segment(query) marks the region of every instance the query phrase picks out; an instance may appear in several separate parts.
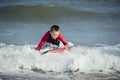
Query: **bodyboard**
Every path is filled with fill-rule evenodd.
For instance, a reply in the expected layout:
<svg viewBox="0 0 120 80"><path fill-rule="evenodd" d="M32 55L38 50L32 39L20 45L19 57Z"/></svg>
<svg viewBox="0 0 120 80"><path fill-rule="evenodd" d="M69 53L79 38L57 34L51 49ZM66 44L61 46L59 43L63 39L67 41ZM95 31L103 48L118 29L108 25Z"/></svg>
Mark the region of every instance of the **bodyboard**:
<svg viewBox="0 0 120 80"><path fill-rule="evenodd" d="M77 47L75 46L72 46L68 47L68 49L62 48L61 48L50 50L44 51L46 52L41 53L41 55L48 53L60 53L66 51L64 50L69 50L74 47Z"/></svg>

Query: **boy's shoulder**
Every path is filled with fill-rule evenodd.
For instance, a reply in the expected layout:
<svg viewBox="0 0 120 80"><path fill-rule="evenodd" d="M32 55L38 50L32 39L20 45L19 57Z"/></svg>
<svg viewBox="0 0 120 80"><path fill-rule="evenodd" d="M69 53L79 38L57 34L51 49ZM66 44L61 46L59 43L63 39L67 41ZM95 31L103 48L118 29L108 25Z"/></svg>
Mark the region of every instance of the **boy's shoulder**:
<svg viewBox="0 0 120 80"><path fill-rule="evenodd" d="M58 38L61 38L59 39L63 38L63 36L60 32Z"/></svg>
<svg viewBox="0 0 120 80"><path fill-rule="evenodd" d="M46 35L50 35L50 32L48 31L44 34Z"/></svg>

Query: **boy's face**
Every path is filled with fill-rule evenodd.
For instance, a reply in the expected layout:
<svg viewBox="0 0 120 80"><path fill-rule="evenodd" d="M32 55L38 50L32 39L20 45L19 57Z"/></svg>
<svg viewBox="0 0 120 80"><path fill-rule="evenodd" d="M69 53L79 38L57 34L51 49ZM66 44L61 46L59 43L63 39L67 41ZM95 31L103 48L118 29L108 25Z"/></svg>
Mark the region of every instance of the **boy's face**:
<svg viewBox="0 0 120 80"><path fill-rule="evenodd" d="M55 39L59 36L60 30L56 31L52 30L54 31L50 31L51 36L54 40Z"/></svg>

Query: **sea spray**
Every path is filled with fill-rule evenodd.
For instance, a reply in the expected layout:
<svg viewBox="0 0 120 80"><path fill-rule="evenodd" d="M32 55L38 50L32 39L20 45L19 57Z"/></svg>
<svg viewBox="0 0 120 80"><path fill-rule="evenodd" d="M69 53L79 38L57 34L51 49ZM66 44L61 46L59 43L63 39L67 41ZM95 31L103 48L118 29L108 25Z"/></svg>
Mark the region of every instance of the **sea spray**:
<svg viewBox="0 0 120 80"><path fill-rule="evenodd" d="M33 69L31 68L41 69L44 71L64 72L69 71L74 71L78 70L81 72L101 72L99 71L106 72L110 72L115 70L119 71L120 69L120 61L119 56L120 58L119 52L120 54L120 49L119 47L115 45L111 47L109 46L94 47L82 46L78 46L67 51L60 53L53 54L47 53L43 55L40 55L41 52L38 52L33 49L31 45L18 46L16 45L6 45L1 44L0 47L0 67L1 70L8 69L6 70L15 69ZM33 46L35 46L34 44ZM43 48L42 50L44 50Z"/></svg>

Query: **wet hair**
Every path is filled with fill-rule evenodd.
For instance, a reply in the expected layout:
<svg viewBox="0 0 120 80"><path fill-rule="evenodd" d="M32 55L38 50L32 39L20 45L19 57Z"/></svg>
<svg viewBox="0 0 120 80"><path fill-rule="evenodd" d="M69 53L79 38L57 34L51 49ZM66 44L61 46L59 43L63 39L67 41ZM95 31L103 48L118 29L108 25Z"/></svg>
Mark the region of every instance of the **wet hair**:
<svg viewBox="0 0 120 80"><path fill-rule="evenodd" d="M60 29L61 28L57 25L52 25L50 29L50 31L59 31Z"/></svg>

